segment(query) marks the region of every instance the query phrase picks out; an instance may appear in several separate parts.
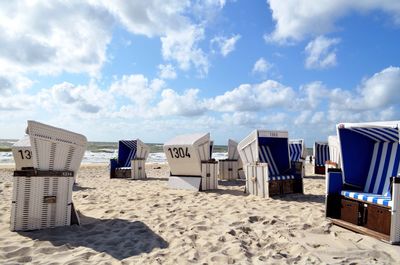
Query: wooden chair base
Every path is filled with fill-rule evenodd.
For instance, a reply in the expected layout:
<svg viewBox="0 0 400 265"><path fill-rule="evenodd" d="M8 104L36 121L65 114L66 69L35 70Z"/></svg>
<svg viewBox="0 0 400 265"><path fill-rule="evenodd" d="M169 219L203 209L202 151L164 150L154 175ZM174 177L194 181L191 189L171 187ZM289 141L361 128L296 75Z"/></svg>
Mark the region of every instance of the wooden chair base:
<svg viewBox="0 0 400 265"><path fill-rule="evenodd" d="M390 241L391 211L389 207L382 206L341 196L329 197L328 195L327 200L327 216L332 222L334 224L362 234L368 235L381 240L388 242ZM329 208L329 205L339 205L341 207Z"/></svg>

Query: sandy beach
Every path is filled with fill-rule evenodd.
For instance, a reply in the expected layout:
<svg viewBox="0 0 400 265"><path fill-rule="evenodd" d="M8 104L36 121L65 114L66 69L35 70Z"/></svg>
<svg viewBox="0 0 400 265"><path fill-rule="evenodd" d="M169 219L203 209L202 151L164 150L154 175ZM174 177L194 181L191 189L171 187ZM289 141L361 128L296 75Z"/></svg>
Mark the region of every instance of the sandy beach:
<svg viewBox="0 0 400 265"><path fill-rule="evenodd" d="M82 165L73 196L73 201L80 214L82 225L28 232L10 232L9 227L12 185L12 167L6 165L0 169L0 264L7 264L210 264L398 264L400 257L400 248L332 225L324 218L324 199L325 177L309 174L311 167L307 168L308 175L304 180L305 194L265 199L244 194L244 182L220 182L219 190L206 192L196 192L168 189L167 182L169 169L167 164L148 164L146 168L149 179L143 180L109 179L107 164Z"/></svg>

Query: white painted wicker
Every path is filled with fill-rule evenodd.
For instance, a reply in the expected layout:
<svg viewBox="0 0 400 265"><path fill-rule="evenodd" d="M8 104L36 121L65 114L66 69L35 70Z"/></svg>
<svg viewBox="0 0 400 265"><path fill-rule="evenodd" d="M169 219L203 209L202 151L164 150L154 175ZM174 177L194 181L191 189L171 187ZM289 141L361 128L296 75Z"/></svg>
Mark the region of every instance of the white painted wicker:
<svg viewBox="0 0 400 265"><path fill-rule="evenodd" d="M147 178L145 168L145 160L143 159L133 159L135 160L131 160L131 179L137 179L135 180L145 179Z"/></svg>
<svg viewBox="0 0 400 265"><path fill-rule="evenodd" d="M392 207L391 224L390 237L390 241L392 244L395 243L400 243L400 183L393 183L393 189L392 194L393 192L392 199L393 203Z"/></svg>
<svg viewBox="0 0 400 265"><path fill-rule="evenodd" d="M86 149L87 141L86 137L82 135L62 129L51 126L34 121L28 121L28 127L27 131L29 135L32 148L32 158L34 167L41 170L68 170L74 172L74 177L76 178L84 153Z"/></svg>
<svg viewBox="0 0 400 265"><path fill-rule="evenodd" d="M210 190L218 189L218 183L217 174L218 166L217 162L213 162L209 161L211 162L202 162L201 187L201 191Z"/></svg>
<svg viewBox="0 0 400 265"><path fill-rule="evenodd" d="M73 171L58 172L58 176L51 172L46 172L42 173L37 171L35 174L19 174L18 172L27 173L22 171L15 171L13 181L13 189L11 215L11 225L10 229L13 231L22 231L40 229L62 226L66 226L71 224L72 195L73 177Z"/></svg>
<svg viewBox="0 0 400 265"><path fill-rule="evenodd" d="M266 198L270 197L269 196L268 173L268 164L266 163L260 163L258 164L248 164L244 165L244 169L246 177L246 192L250 194Z"/></svg>
<svg viewBox="0 0 400 265"><path fill-rule="evenodd" d="M239 173L238 169L239 165L239 161L237 160L219 160L218 163L219 167L219 171L218 176L219 174L219 179L224 180L235 180L239 178Z"/></svg>
<svg viewBox="0 0 400 265"><path fill-rule="evenodd" d="M175 176L201 176L201 162L209 160L210 154L210 133L203 133L201 134L181 135L176 137L165 143L163 148L170 167L171 174Z"/></svg>

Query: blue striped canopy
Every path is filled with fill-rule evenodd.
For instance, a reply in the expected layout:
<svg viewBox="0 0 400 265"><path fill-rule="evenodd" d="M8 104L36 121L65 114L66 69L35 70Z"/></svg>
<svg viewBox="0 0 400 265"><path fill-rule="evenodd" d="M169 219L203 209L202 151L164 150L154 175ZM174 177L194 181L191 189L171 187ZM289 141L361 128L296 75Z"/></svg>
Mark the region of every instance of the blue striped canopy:
<svg viewBox="0 0 400 265"><path fill-rule="evenodd" d="M327 142L315 142L314 147L315 165L320 166L324 166L326 161L330 160L329 147L329 146Z"/></svg>
<svg viewBox="0 0 400 265"><path fill-rule="evenodd" d="M303 141L301 140L299 141L292 141L294 142L289 141L289 146L290 160L293 161L299 161L302 159L302 155L304 150L303 149Z"/></svg>
<svg viewBox="0 0 400 265"><path fill-rule="evenodd" d="M262 137L258 137L259 147L259 156L260 162L268 163L269 171L270 175L272 176L285 174L290 168L289 152L288 143L288 139L286 138Z"/></svg>
<svg viewBox="0 0 400 265"><path fill-rule="evenodd" d="M343 175L345 183L361 186L366 193L381 194L387 196L390 192L390 178L399 174L400 151L399 144L399 129L391 127L372 127L368 126L362 127L354 127L345 128L338 128L338 134L340 138L340 146L342 153Z"/></svg>
<svg viewBox="0 0 400 265"><path fill-rule="evenodd" d="M135 158L136 156L137 145L137 141L135 140L120 140L119 142L118 155L118 167L130 167L131 165L131 160Z"/></svg>

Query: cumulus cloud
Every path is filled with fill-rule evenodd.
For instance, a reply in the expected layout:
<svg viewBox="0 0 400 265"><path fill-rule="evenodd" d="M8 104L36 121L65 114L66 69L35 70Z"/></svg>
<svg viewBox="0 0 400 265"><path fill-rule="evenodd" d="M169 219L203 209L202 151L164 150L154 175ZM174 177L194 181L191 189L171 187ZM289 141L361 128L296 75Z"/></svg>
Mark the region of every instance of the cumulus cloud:
<svg viewBox="0 0 400 265"><path fill-rule="evenodd" d="M240 111L258 111L263 108L278 107L287 106L295 94L292 88L283 85L278 82L272 80L268 80L258 84L252 85L248 84L244 84L230 91L225 92L223 95L217 96L213 99L209 101L210 108L217 111L225 111L229 112Z"/></svg>
<svg viewBox="0 0 400 265"><path fill-rule="evenodd" d="M199 42L204 39L204 28L195 25L191 25L186 28L180 31L173 31L169 32L165 37L161 37L162 49L162 54L165 60L172 60L177 62L180 69L187 71L193 66L198 70L200 76L204 76L208 74L209 64L207 56L203 50L198 47Z"/></svg>
<svg viewBox="0 0 400 265"><path fill-rule="evenodd" d="M319 36L308 43L305 49L306 55L307 57L305 63L306 68L311 69L323 69L335 66L337 64L336 55L336 49L333 47L341 41L336 38L327 38L323 36Z"/></svg>
<svg viewBox="0 0 400 265"><path fill-rule="evenodd" d="M365 79L358 88L356 93L352 93L349 91L338 88L332 90L330 94L330 101L333 108L337 109L358 110L377 109L400 103L399 85L400 81L400 67L388 67L370 77Z"/></svg>
<svg viewBox="0 0 400 265"><path fill-rule="evenodd" d="M146 77L140 74L135 74L131 75L124 75L119 79L115 80L110 87L110 92L116 95L122 96L129 99L136 104L139 108L143 108L151 103L157 95L160 90L165 87L165 83L163 80L159 79L148 80Z"/></svg>
<svg viewBox="0 0 400 265"><path fill-rule="evenodd" d="M299 41L309 36L315 36L325 34L336 30L335 22L339 19L352 12L364 13L375 10L382 11L390 15L393 19L394 23L400 24L400 4L398 0L376 1L340 0L335 1L327 0L320 0L317 5L314 1L302 0L289 0L285 1L277 0L268 0L269 6L272 12L272 17L276 24L275 29L271 34L266 36L266 40L282 43L293 41Z"/></svg>
<svg viewBox="0 0 400 265"><path fill-rule="evenodd" d="M44 89L37 94L37 98L43 108L53 112L68 113L76 115L96 114L110 108L113 104L113 99L107 91L103 91L94 84L84 85L75 85L64 81L63 83L57 84L48 89Z"/></svg>
<svg viewBox="0 0 400 265"><path fill-rule="evenodd" d="M218 48L220 53L225 57L230 53L234 51L237 41L242 37L238 34L229 38L221 36L214 37L210 42L212 47L213 46L216 45Z"/></svg>
<svg viewBox="0 0 400 265"><path fill-rule="evenodd" d="M167 64L167 65L160 64L159 66L158 64L159 73L159 77L163 79L175 79L177 76L175 69L171 64Z"/></svg>
<svg viewBox="0 0 400 265"><path fill-rule="evenodd" d="M0 12L0 30L2 34L0 41L0 70L5 70L17 72L37 72L47 74L54 74L64 71L76 73L88 73L92 75L97 74L102 65L106 60L106 48L111 39L111 32L113 21L110 15L104 9L79 1L71 1L67 2L59 1L44 2L40 1L22 1L16 2L3 2Z"/></svg>
<svg viewBox="0 0 400 265"><path fill-rule="evenodd" d="M252 70L253 73L266 73L270 70L272 66L265 58L261 57L255 63Z"/></svg>
<svg viewBox="0 0 400 265"><path fill-rule="evenodd" d="M190 89L186 90L180 95L175 91L171 89L164 89L161 94L161 100L157 105L157 109L158 115L163 116L171 115L190 116L197 116L203 114L206 110L204 103L198 97L199 89Z"/></svg>
<svg viewBox="0 0 400 265"><path fill-rule="evenodd" d="M17 2L12 2L3 3L0 12L0 30L2 34L0 41L0 71L24 72L34 72L42 74L58 74L62 72L81 73L87 73L93 76L99 75L102 66L108 60L106 52L107 46L111 42L113 25L119 24L131 33L152 37L160 38L162 45L162 54L164 59L177 64L179 68L186 71L194 67L202 77L208 73L209 64L207 54L201 49L199 44L204 38L204 32L210 18L201 14L217 13L225 4L224 0L188 1L168 0L164 1L154 0L142 1L138 0L132 1L96 1L92 0L80 1L31 1L24 0ZM229 51L231 47L228 43L225 50Z"/></svg>

